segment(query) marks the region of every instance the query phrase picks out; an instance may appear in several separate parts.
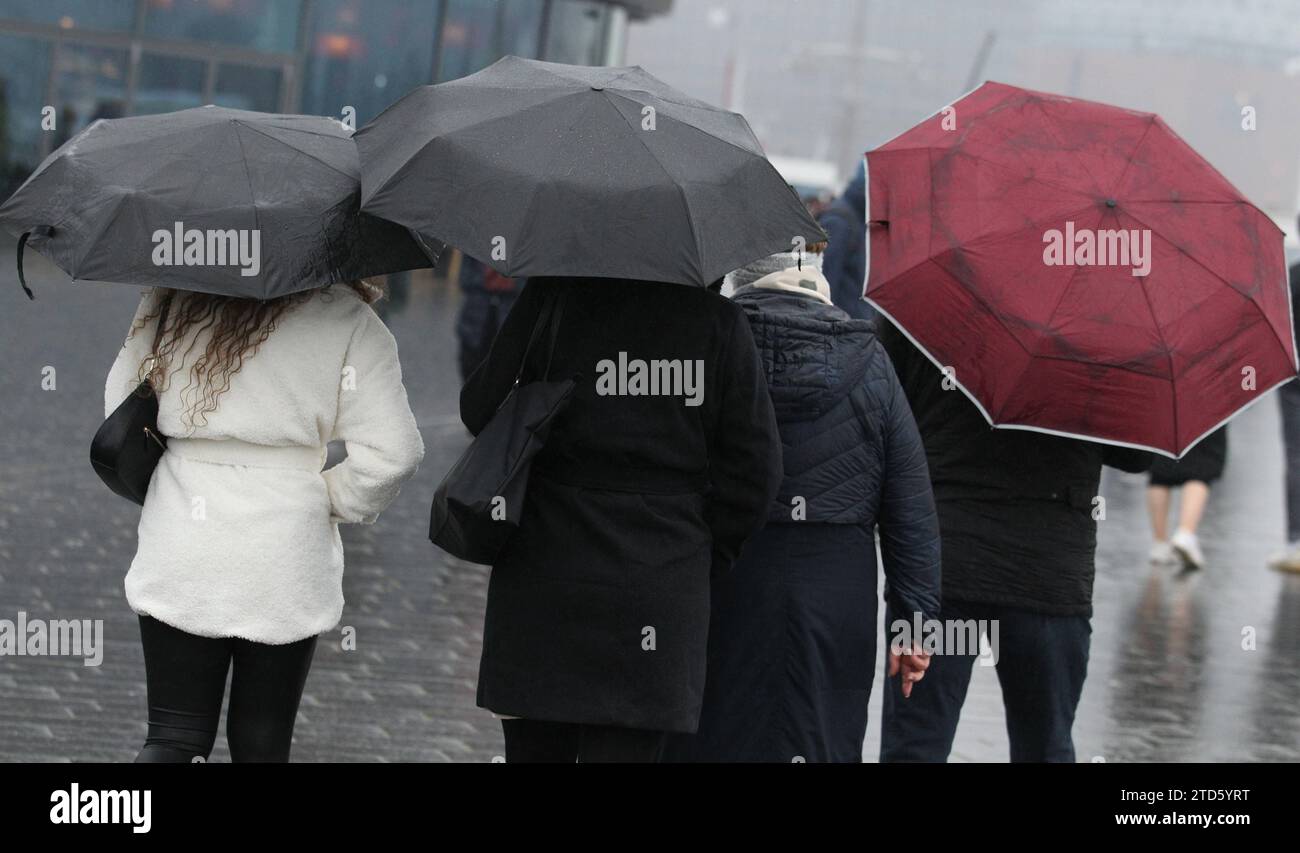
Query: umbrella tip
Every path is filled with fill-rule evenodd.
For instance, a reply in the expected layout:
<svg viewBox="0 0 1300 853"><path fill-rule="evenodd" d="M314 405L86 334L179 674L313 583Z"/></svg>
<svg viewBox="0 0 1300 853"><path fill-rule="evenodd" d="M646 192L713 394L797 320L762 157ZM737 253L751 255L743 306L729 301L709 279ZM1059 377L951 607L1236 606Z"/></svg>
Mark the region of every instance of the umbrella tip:
<svg viewBox="0 0 1300 853"><path fill-rule="evenodd" d="M1108 208L1115 208L1117 205L1117 200L1113 198L1107 198L1105 202Z"/></svg>

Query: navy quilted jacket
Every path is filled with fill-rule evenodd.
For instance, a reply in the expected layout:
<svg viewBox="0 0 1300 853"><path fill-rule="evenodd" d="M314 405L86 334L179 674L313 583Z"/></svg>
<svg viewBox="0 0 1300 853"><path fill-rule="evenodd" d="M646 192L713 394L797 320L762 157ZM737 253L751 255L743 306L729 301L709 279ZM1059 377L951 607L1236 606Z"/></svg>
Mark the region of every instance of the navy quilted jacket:
<svg viewBox="0 0 1300 853"><path fill-rule="evenodd" d="M784 478L764 528L748 542L733 570L713 582L706 689L697 735L672 737L664 753L667 761L860 762L875 666L878 603L875 528L879 526L888 601L895 614L938 618L940 583L939 533L924 450L905 397L870 323L799 293L745 286L733 298L744 309L764 368L782 443Z"/></svg>
<svg viewBox="0 0 1300 853"><path fill-rule="evenodd" d="M745 310L764 366L783 445L784 479L769 513L769 524L821 523L878 525L888 588L904 611L937 616L939 592L939 533L924 449L908 404L885 350L874 335L872 322L850 318L842 310L802 295L751 287L740 290L734 300ZM802 504L803 518L795 517Z"/></svg>

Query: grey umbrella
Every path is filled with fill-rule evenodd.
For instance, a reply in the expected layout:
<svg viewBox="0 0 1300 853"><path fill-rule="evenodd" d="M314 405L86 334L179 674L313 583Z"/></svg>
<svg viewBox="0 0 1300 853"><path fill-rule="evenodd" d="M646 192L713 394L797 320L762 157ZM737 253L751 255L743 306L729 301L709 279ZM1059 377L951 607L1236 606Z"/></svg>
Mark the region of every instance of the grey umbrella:
<svg viewBox="0 0 1300 853"><path fill-rule="evenodd" d="M354 136L362 159L362 209L447 242L508 276L570 275L706 284L759 257L825 239L825 235L768 160L744 118L681 94L638 67L596 68L527 60L510 56L471 76L411 91Z"/></svg>
<svg viewBox="0 0 1300 853"><path fill-rule="evenodd" d="M359 158L349 130L330 118L259 113L208 106L165 114L96 121L48 156L0 209L0 224L20 238L19 269L25 244L47 256L73 278L168 287L242 297L265 299L365 276L429 266L441 247L396 225L359 212Z"/></svg>

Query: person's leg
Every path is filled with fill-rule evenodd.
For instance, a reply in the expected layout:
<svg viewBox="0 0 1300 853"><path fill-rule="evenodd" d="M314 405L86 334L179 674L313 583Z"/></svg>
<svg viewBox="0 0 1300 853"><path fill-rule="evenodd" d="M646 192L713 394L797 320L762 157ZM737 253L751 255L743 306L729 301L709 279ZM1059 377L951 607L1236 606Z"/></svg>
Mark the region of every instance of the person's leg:
<svg viewBox="0 0 1300 853"><path fill-rule="evenodd" d="M1168 487L1156 485L1149 485L1147 491L1147 502L1154 539L1156 543L1162 543L1167 541L1169 537L1168 528L1168 519L1171 500L1171 491Z"/></svg>
<svg viewBox="0 0 1300 853"><path fill-rule="evenodd" d="M1203 515L1210 491L1209 487L1206 483L1198 481L1190 481L1183 485L1180 502L1179 521L1178 529L1195 535Z"/></svg>
<svg viewBox="0 0 1300 853"><path fill-rule="evenodd" d="M1300 543L1300 380L1294 380L1282 386L1278 395L1283 431L1286 470L1285 474L1288 529L1288 543Z"/></svg>
<svg viewBox="0 0 1300 853"><path fill-rule="evenodd" d="M579 726L575 724L521 719L501 719L505 745L505 763L574 763L578 759L580 740Z"/></svg>
<svg viewBox="0 0 1300 853"><path fill-rule="evenodd" d="M594 725L581 725L580 730L578 763L658 763L667 738L666 733L658 731Z"/></svg>
<svg viewBox="0 0 1300 853"><path fill-rule="evenodd" d="M886 676L883 680L882 736L880 762L946 762L950 752L969 684L978 649L974 649L968 654L934 654L922 680L914 685L910 697L903 698L901 675L888 677L888 657L891 639L890 626L896 618L909 619L906 615L895 616L887 607L885 626ZM972 618L978 607L949 599L944 601L939 618L946 621Z"/></svg>
<svg viewBox="0 0 1300 853"><path fill-rule="evenodd" d="M208 759L216 737L231 655L231 641L196 636L172 627L143 614L139 619L146 670L148 713L148 732L144 746L135 759L139 763L184 763Z"/></svg>
<svg viewBox="0 0 1300 853"><path fill-rule="evenodd" d="M1008 608L998 608L1000 638L997 671L1003 694L1012 762L1073 762L1075 758L1072 727L1087 671L1091 632L1089 619L1081 616L1053 616Z"/></svg>
<svg viewBox="0 0 1300 853"><path fill-rule="evenodd" d="M234 641L233 670L227 725L227 736L232 762L288 762L296 715L313 657L317 638L313 637L283 645L271 645L242 640Z"/></svg>

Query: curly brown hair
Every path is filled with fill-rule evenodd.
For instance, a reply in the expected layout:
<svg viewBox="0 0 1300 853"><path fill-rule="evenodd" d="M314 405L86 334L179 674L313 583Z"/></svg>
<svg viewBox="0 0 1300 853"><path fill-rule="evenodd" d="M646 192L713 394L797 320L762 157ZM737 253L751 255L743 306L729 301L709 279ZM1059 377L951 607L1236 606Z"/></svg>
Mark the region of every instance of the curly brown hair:
<svg viewBox="0 0 1300 853"><path fill-rule="evenodd" d="M268 338L284 314L295 306L312 298L331 298L332 285L268 300L257 300L155 287L152 309L134 324L129 337L160 318L165 300L171 300L166 325L149 355L142 360L138 374L140 381L148 380L158 394L170 385L174 359L181 364L191 354L203 332L211 330L203 354L191 364L188 381L181 393L186 422L192 427L207 424L207 415L216 410L219 397L229 389L233 377ZM383 285L370 280L348 282L348 286L369 305L386 295ZM196 332L188 347L176 358L178 347L192 329Z"/></svg>

